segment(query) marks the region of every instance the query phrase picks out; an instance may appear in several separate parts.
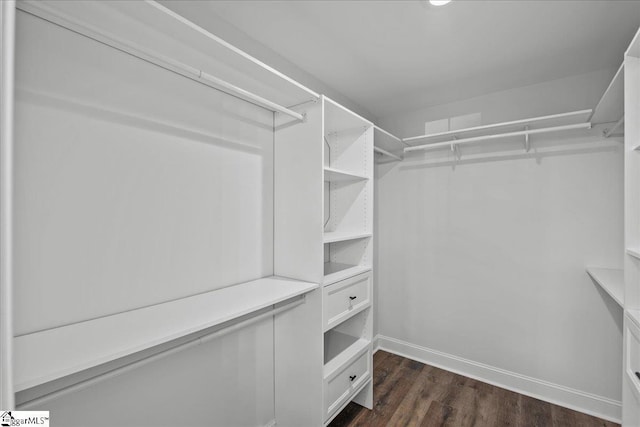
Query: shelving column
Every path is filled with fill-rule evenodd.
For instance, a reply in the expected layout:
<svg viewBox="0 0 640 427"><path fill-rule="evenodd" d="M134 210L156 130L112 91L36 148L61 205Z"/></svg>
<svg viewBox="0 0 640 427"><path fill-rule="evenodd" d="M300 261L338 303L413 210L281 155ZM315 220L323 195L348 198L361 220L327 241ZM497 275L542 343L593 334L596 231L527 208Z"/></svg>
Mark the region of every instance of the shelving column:
<svg viewBox="0 0 640 427"><path fill-rule="evenodd" d="M625 55L624 64L624 106L625 158L625 249L625 305L623 344L623 426L640 426L640 259L637 254L640 247L640 153L637 149L640 144L640 30L634 38Z"/></svg>

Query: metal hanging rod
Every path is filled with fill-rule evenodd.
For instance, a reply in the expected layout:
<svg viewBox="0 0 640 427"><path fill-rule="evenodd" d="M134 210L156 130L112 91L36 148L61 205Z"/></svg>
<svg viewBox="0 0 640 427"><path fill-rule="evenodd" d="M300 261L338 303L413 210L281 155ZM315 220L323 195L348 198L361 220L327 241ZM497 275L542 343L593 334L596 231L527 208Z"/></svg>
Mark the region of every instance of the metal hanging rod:
<svg viewBox="0 0 640 427"><path fill-rule="evenodd" d="M402 138L397 137L389 132L385 130L374 124L374 129L386 135L392 139L403 144L407 146L411 146L408 143L404 142Z"/></svg>
<svg viewBox="0 0 640 427"><path fill-rule="evenodd" d="M624 116L622 116L611 128L606 130L603 134L603 135L605 138L609 138L622 124L624 121Z"/></svg>
<svg viewBox="0 0 640 427"><path fill-rule="evenodd" d="M557 114L537 117L493 124L474 127L456 130L418 136L403 138L403 142L413 141L423 139L439 137L455 136L463 133L489 130L504 127L532 124L538 122L575 116L586 115L591 114L593 110L589 109L587 110L583 110Z"/></svg>
<svg viewBox="0 0 640 427"><path fill-rule="evenodd" d="M390 157L395 159L399 161L400 161L404 160L402 158L387 151L378 147L374 146L374 151L379 153Z"/></svg>
<svg viewBox="0 0 640 427"><path fill-rule="evenodd" d="M487 140L505 138L509 137L524 136L568 130L579 129L591 129L591 123L578 123L580 124L575 124L552 127L537 129L532 129L520 131L474 137L468 138L429 144L418 146L406 147L403 152L408 152L422 150L427 150L445 147L451 147L463 144L474 143Z"/></svg>
<svg viewBox="0 0 640 427"><path fill-rule="evenodd" d="M301 121L305 120L304 115L271 101L194 67L148 50L133 43L124 41L112 35L108 35L97 29L45 9L40 5L24 2L18 2L16 6L19 10L71 31L134 57L202 84L208 86L239 98L271 111L282 113Z"/></svg>

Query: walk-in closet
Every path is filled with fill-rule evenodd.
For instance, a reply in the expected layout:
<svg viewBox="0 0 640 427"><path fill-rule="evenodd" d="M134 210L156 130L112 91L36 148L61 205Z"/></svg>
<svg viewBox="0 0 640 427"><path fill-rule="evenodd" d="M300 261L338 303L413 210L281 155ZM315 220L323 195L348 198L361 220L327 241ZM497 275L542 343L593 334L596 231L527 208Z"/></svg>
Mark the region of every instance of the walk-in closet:
<svg viewBox="0 0 640 427"><path fill-rule="evenodd" d="M75 0L0 0L0 422L1 426L104 427L189 426L193 427L494 426L640 426L640 1L415 0L385 1Z"/></svg>

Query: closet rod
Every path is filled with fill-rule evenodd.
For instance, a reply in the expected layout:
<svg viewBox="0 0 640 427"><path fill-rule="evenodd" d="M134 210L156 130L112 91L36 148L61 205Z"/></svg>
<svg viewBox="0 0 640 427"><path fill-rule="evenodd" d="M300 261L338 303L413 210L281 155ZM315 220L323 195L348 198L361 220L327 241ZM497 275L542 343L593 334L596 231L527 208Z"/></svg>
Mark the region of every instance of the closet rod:
<svg viewBox="0 0 640 427"><path fill-rule="evenodd" d="M604 136L605 138L609 138L622 124L624 121L624 116L622 116L612 127L604 132Z"/></svg>
<svg viewBox="0 0 640 427"><path fill-rule="evenodd" d="M402 138L404 142L437 137L457 136L463 133L482 131L487 131L498 128L505 127L510 127L522 125L530 125L539 122L590 114L594 111L590 109L586 110L582 110L537 117L506 122L497 123L467 128L448 131L405 138Z"/></svg>
<svg viewBox="0 0 640 427"><path fill-rule="evenodd" d="M83 389L105 380L110 379L166 357L190 348L207 342L243 328L269 317L274 316L280 313L291 309L305 303L306 299L303 295L294 300L262 313L240 321L229 326L199 336L190 341L184 342L173 347L135 361L126 365L118 367L47 394L24 402L19 405L19 410L26 410L30 408L36 407L52 399L60 397Z"/></svg>
<svg viewBox="0 0 640 427"><path fill-rule="evenodd" d="M128 43L112 35L108 35L93 27L82 24L72 19L44 9L41 5L35 5L31 3L19 2L16 6L19 10L71 31L129 55L207 86L221 91L254 104L270 111L282 113L301 121L305 120L304 115L262 97L189 65L153 52L132 43Z"/></svg>
<svg viewBox="0 0 640 427"><path fill-rule="evenodd" d="M409 146L411 145L407 143L401 138L397 137L394 135L385 130L374 124L374 128L379 131L386 135L392 139L403 144L407 146Z"/></svg>
<svg viewBox="0 0 640 427"><path fill-rule="evenodd" d="M591 123L587 123L583 123L568 125L537 129L532 129L506 133L481 136L436 143L428 144L417 146L408 147L403 150L406 152L434 149L436 148L456 146L462 144L480 142L480 141L519 136L524 136L575 129L591 129Z"/></svg>
<svg viewBox="0 0 640 427"><path fill-rule="evenodd" d="M399 160L397 161L402 161L402 158L391 153L378 147L374 146L374 151L393 158Z"/></svg>

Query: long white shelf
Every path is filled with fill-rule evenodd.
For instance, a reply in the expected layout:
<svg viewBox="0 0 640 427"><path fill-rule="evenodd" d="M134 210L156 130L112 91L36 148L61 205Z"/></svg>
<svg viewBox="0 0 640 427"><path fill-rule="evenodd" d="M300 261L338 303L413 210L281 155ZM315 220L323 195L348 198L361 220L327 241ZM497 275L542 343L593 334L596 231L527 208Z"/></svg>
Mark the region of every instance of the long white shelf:
<svg viewBox="0 0 640 427"><path fill-rule="evenodd" d="M362 273L371 270L372 266L367 266L344 264L342 263L328 262L324 264L324 285L331 284Z"/></svg>
<svg viewBox="0 0 640 427"><path fill-rule="evenodd" d="M527 126L543 125L546 127L553 127L571 124L585 123L593 111L589 109L570 112L511 121L449 131L403 138L403 142L407 143L415 141L436 142L442 142L444 141L453 142L454 138L467 138L485 136L491 132L502 131L506 131L512 129L516 129L520 130Z"/></svg>
<svg viewBox="0 0 640 427"><path fill-rule="evenodd" d="M360 181L370 179L363 175L356 174L352 173L329 167L324 167L324 181L333 182L339 182Z"/></svg>
<svg viewBox="0 0 640 427"><path fill-rule="evenodd" d="M596 124L616 122L621 119L624 113L624 64L621 65L607 88L598 103L591 118L591 122Z"/></svg>
<svg viewBox="0 0 640 427"><path fill-rule="evenodd" d="M368 238L372 236L372 232L343 232L336 231L332 232L325 232L323 236L323 243L333 243L343 241L360 239L364 238Z"/></svg>
<svg viewBox="0 0 640 427"><path fill-rule="evenodd" d="M623 270L621 269L597 268L589 267L585 270L597 284L611 296L616 303L622 307L624 306L624 277Z"/></svg>
<svg viewBox="0 0 640 427"><path fill-rule="evenodd" d="M202 330L216 326L316 289L318 284L272 276L165 303L39 332L16 337L14 341L14 354L16 391L20 391L157 346Z"/></svg>

